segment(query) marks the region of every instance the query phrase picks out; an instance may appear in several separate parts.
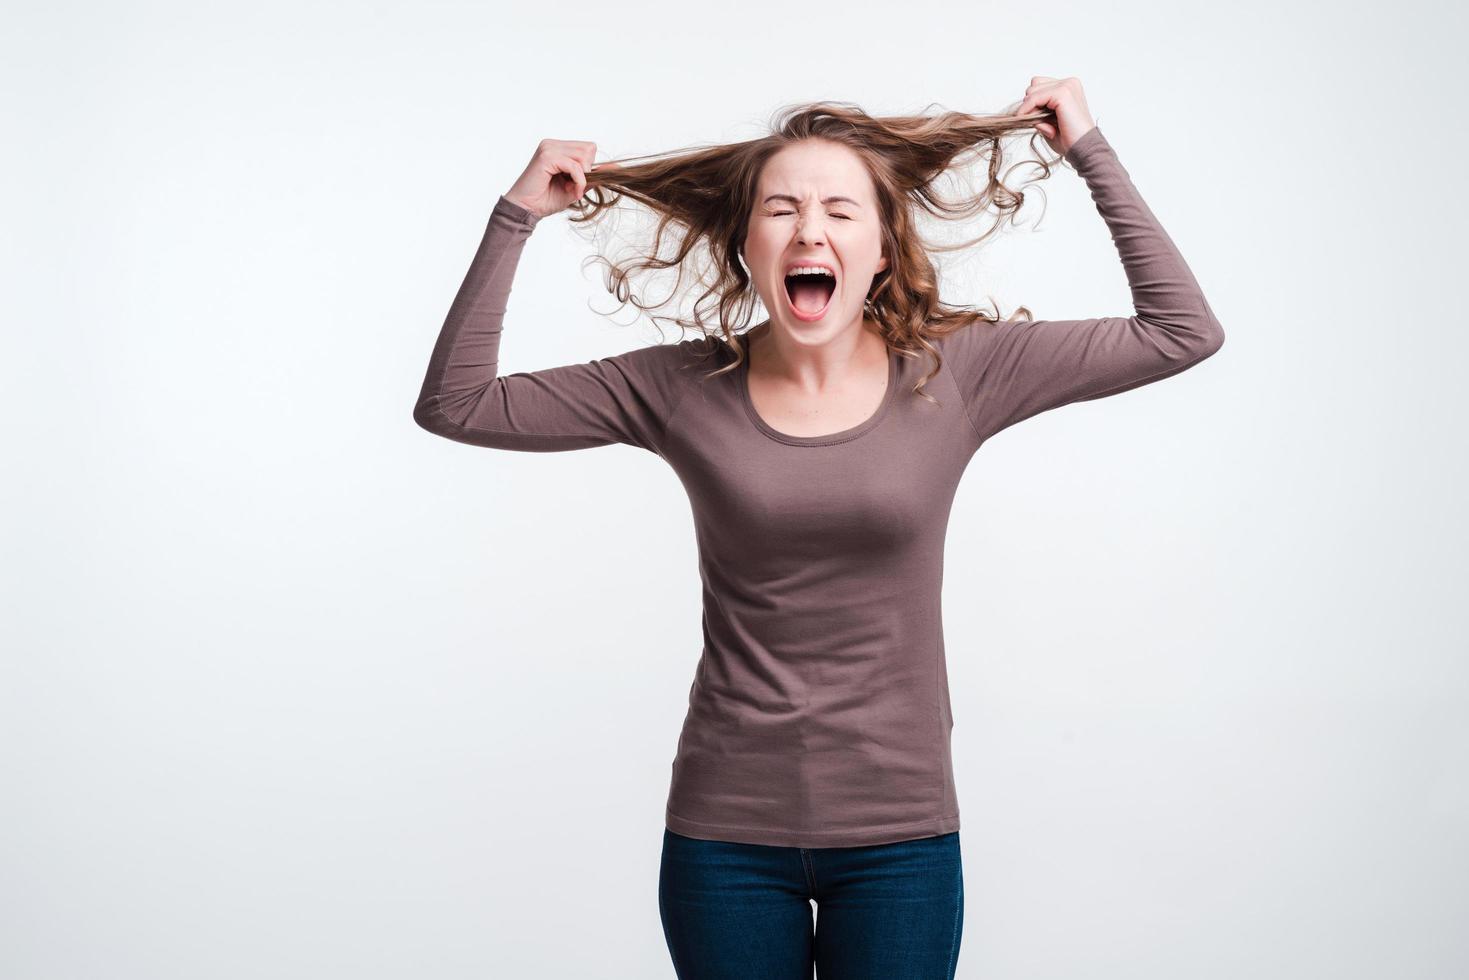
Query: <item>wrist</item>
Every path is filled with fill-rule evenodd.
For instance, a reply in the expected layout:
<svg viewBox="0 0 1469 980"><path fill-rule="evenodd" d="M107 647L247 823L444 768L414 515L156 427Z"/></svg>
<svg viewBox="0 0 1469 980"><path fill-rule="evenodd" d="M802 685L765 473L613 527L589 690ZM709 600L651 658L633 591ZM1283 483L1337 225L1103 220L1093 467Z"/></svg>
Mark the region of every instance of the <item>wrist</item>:
<svg viewBox="0 0 1469 980"><path fill-rule="evenodd" d="M541 219L542 215L510 193L506 192L500 196L500 208L511 211L513 216L532 225Z"/></svg>
<svg viewBox="0 0 1469 980"><path fill-rule="evenodd" d="M1098 126L1094 123L1087 131L1073 141L1063 154L1067 161L1075 165L1080 157L1084 157L1095 143L1105 143Z"/></svg>

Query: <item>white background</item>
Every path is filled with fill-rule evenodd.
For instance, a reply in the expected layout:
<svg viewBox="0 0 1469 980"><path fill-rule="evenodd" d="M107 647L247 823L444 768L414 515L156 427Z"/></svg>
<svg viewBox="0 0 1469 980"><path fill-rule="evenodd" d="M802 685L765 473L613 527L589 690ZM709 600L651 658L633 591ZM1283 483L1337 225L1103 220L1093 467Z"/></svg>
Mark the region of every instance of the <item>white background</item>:
<svg viewBox="0 0 1469 980"><path fill-rule="evenodd" d="M1019 99L1032 75L1079 76L1100 126L1193 269L1228 334L1220 354L1174 379L1024 421L980 449L953 505L944 598L967 896L960 978L1449 980L1469 973L1469 632L1466 628L1464 194L1460 7L1430 3L546 4L251 4L13 5L3 35L5 553L0 712L0 973L10 979L672 977L655 903L666 782L701 640L693 519L676 477L657 456L624 446L545 455L487 451L430 437L410 417L433 343L493 206L544 137L596 140L602 158L753 137L779 105L832 97L880 114L944 107L993 113ZM1068 318L1133 312L1117 253L1077 174L1062 168L1045 185L1045 215L954 267L944 298ZM502 372L582 361L657 341L651 326L597 315L614 304L560 215L543 221L526 247L508 317Z"/></svg>

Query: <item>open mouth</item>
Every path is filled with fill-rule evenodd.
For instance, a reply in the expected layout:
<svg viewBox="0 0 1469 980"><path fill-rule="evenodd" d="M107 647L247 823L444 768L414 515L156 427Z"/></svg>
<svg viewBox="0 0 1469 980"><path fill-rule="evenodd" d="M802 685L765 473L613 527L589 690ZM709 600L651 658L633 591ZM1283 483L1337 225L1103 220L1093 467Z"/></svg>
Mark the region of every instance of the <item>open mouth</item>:
<svg viewBox="0 0 1469 980"><path fill-rule="evenodd" d="M792 310L797 317L805 321L812 321L820 319L826 311L835 292L836 280L832 273L800 273L786 276L784 281L786 293Z"/></svg>

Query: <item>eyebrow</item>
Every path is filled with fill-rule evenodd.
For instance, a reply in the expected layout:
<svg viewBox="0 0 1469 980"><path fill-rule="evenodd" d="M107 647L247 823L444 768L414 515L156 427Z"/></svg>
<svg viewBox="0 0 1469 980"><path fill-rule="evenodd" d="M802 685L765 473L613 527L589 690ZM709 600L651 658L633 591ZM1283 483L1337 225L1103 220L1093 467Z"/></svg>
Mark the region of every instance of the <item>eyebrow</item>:
<svg viewBox="0 0 1469 980"><path fill-rule="evenodd" d="M835 202L845 202L853 205L857 207L861 207L860 203L848 197L838 195L823 198L821 203L828 204ZM774 200L782 200L794 203L799 203L799 199L793 195L785 194L773 194L766 197L762 203L768 203Z"/></svg>

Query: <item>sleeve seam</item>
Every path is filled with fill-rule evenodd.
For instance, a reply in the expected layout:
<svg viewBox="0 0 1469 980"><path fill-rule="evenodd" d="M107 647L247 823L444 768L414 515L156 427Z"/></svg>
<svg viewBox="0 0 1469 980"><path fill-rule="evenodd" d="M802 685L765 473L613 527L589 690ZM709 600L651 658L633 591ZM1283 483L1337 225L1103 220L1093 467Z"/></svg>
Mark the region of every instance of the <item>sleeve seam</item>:
<svg viewBox="0 0 1469 980"><path fill-rule="evenodd" d="M952 354L945 348L942 364L943 369L958 401L962 412L971 430L975 435L978 444L982 444L984 440L971 414L968 400L965 396L952 365ZM971 323L966 329L974 329L976 324Z"/></svg>
<svg viewBox="0 0 1469 980"><path fill-rule="evenodd" d="M573 439L602 438L597 436L587 436L583 434L572 433L529 432L513 429L501 429L485 426L473 426L458 421L444 411L441 405L435 404L432 410L435 414L449 422L455 429L465 432L482 432L499 435L523 436L530 438L568 438Z"/></svg>

